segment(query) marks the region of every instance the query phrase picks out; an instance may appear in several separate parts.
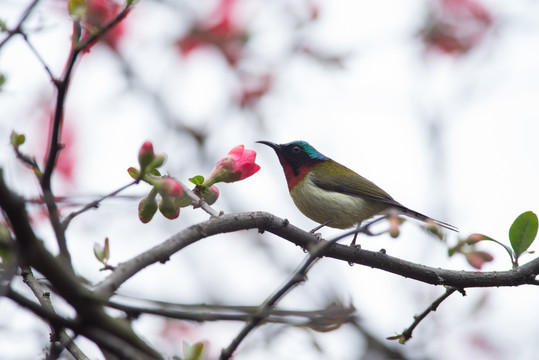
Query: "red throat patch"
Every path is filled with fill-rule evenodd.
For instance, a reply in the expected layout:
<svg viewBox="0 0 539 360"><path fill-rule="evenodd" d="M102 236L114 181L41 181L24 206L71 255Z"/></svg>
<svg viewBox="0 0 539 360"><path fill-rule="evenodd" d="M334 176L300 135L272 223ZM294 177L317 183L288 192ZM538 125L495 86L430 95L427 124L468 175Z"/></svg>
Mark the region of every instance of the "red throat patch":
<svg viewBox="0 0 539 360"><path fill-rule="evenodd" d="M279 159L283 168L288 185L289 191L292 191L297 184L302 181L309 171L311 170L312 166L310 165L304 165L298 169L298 174L296 175L292 166L287 162L283 160L279 156Z"/></svg>

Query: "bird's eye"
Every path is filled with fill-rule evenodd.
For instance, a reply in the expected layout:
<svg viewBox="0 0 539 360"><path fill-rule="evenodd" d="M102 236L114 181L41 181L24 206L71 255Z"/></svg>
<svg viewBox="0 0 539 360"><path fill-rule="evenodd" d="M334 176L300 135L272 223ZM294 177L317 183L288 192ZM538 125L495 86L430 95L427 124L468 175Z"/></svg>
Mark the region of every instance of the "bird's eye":
<svg viewBox="0 0 539 360"><path fill-rule="evenodd" d="M292 152L298 154L296 153L300 153L301 149L299 146L295 146L292 148Z"/></svg>

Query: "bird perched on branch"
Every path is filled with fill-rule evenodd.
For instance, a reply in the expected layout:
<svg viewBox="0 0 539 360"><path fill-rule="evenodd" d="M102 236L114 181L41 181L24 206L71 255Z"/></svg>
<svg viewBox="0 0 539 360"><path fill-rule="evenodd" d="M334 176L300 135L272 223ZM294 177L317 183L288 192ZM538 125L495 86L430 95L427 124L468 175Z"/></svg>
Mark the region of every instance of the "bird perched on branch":
<svg viewBox="0 0 539 360"><path fill-rule="evenodd" d="M285 144L277 144L266 140L257 142L269 146L276 152L285 174L290 194L297 208L305 215L316 222L333 228L346 229L355 225L359 227L363 221L376 215L401 214L428 223L434 224L457 232L457 228L447 223L432 218L410 209L396 201L386 192L372 182L353 171L322 154L305 141L295 141Z"/></svg>

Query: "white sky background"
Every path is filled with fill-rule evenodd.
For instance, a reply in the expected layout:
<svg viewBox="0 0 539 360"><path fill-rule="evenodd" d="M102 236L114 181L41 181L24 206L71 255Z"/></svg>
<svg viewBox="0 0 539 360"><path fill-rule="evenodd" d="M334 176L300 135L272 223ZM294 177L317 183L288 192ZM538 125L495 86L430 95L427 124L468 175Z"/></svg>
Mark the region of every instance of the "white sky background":
<svg viewBox="0 0 539 360"><path fill-rule="evenodd" d="M306 139L321 152L366 176L407 206L460 227L462 234L481 232L506 243L509 226L519 213L529 210L539 213L539 140L539 5L532 1L485 1L499 20L493 33L477 50L461 58L425 57L419 40L413 37L422 24L425 1L322 1L319 21L300 31L309 43L330 53L349 54L342 69L286 55L291 28L290 19L277 17L285 6L302 9L302 2L251 2L244 12L255 34L249 46L269 67L279 69L274 90L259 104L256 115L231 108L228 95L238 87L222 60L210 51L201 51L182 61L172 49L163 50L183 27L166 7L143 1L131 15L130 37L120 48L149 85L161 91L178 118L213 131L204 154L197 154L192 142L164 128L155 109L142 93L125 92L128 85L108 49L94 47L78 66L68 99L66 115L78 129L76 185L56 195L103 195L130 181L125 168L136 165L137 150L144 140L152 140L156 151L168 153L167 171L182 181L196 174L208 175L215 162L240 142L257 151L261 171L244 182L220 185L221 197L214 207L225 212L266 210L308 230L316 225L293 207L277 158L270 149L253 143L261 139L279 142ZM206 239L175 255L166 265L156 265L136 276L119 289L123 294L184 303L217 302L248 305L259 304L283 282L304 256L301 250L272 235L244 232ZM539 350L536 335L539 329L538 293L535 287L499 289L470 289L466 298L456 294L420 325L408 345L397 347L411 358L462 359L532 359ZM312 309L322 307L331 298L355 305L365 325L382 339L402 330L444 290L372 269L348 265L327 259L314 267L306 284L292 291L281 304L287 308ZM179 219L165 222L159 214L146 226L137 221L135 201L113 200L73 221L67 235L77 270L95 283L105 276L92 253L93 242L111 238L112 264L124 261L188 226L206 220L204 212L183 209ZM37 193L30 172L18 165L8 144L11 129L28 134L28 149L35 149L36 125L41 117L33 111L42 98L54 99L46 74L20 38L9 42L0 52L0 71L9 79L0 95L0 164L13 187L27 196ZM258 328L246 341L235 359L353 359L362 349L354 332L345 326L334 333L319 334L290 329L265 348L262 341L268 333ZM39 357L48 337L48 329L6 300L0 300L0 359L27 359ZM447 258L445 246L424 235L410 222L396 241L385 237L360 241L369 250L386 249L390 255L436 267L471 270L462 258ZM58 13L50 14L49 6L40 6L29 23L47 25L30 38L57 75L61 70L69 47L70 23ZM229 343L241 324L210 324L192 329L188 341L209 340L212 356ZM143 317L136 326L148 339L172 354L182 348L158 343L161 321ZM444 126L440 141L447 160L437 159L424 124L434 117ZM5 0L0 4L0 17L13 25L28 2ZM507 270L511 264L502 249L488 243L480 246L497 258L483 270ZM310 346L312 335L327 351L320 355ZM55 248L49 228L42 225L42 236ZM495 352L480 350L480 335ZM143 195L148 189L143 184L129 193ZM326 228L323 233L327 239L340 231ZM95 348L86 348L91 357L98 357Z"/></svg>

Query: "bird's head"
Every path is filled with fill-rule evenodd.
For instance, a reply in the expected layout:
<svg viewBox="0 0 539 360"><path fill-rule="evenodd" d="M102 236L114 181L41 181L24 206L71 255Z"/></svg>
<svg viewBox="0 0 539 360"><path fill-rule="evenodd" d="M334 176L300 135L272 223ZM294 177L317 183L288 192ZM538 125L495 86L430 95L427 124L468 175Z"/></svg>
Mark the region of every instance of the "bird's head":
<svg viewBox="0 0 539 360"><path fill-rule="evenodd" d="M295 141L284 144L278 144L267 141L257 141L257 142L271 147L276 153L283 168L290 190L299 182L303 179L306 174L316 165L330 159L319 152L307 142L303 141Z"/></svg>

